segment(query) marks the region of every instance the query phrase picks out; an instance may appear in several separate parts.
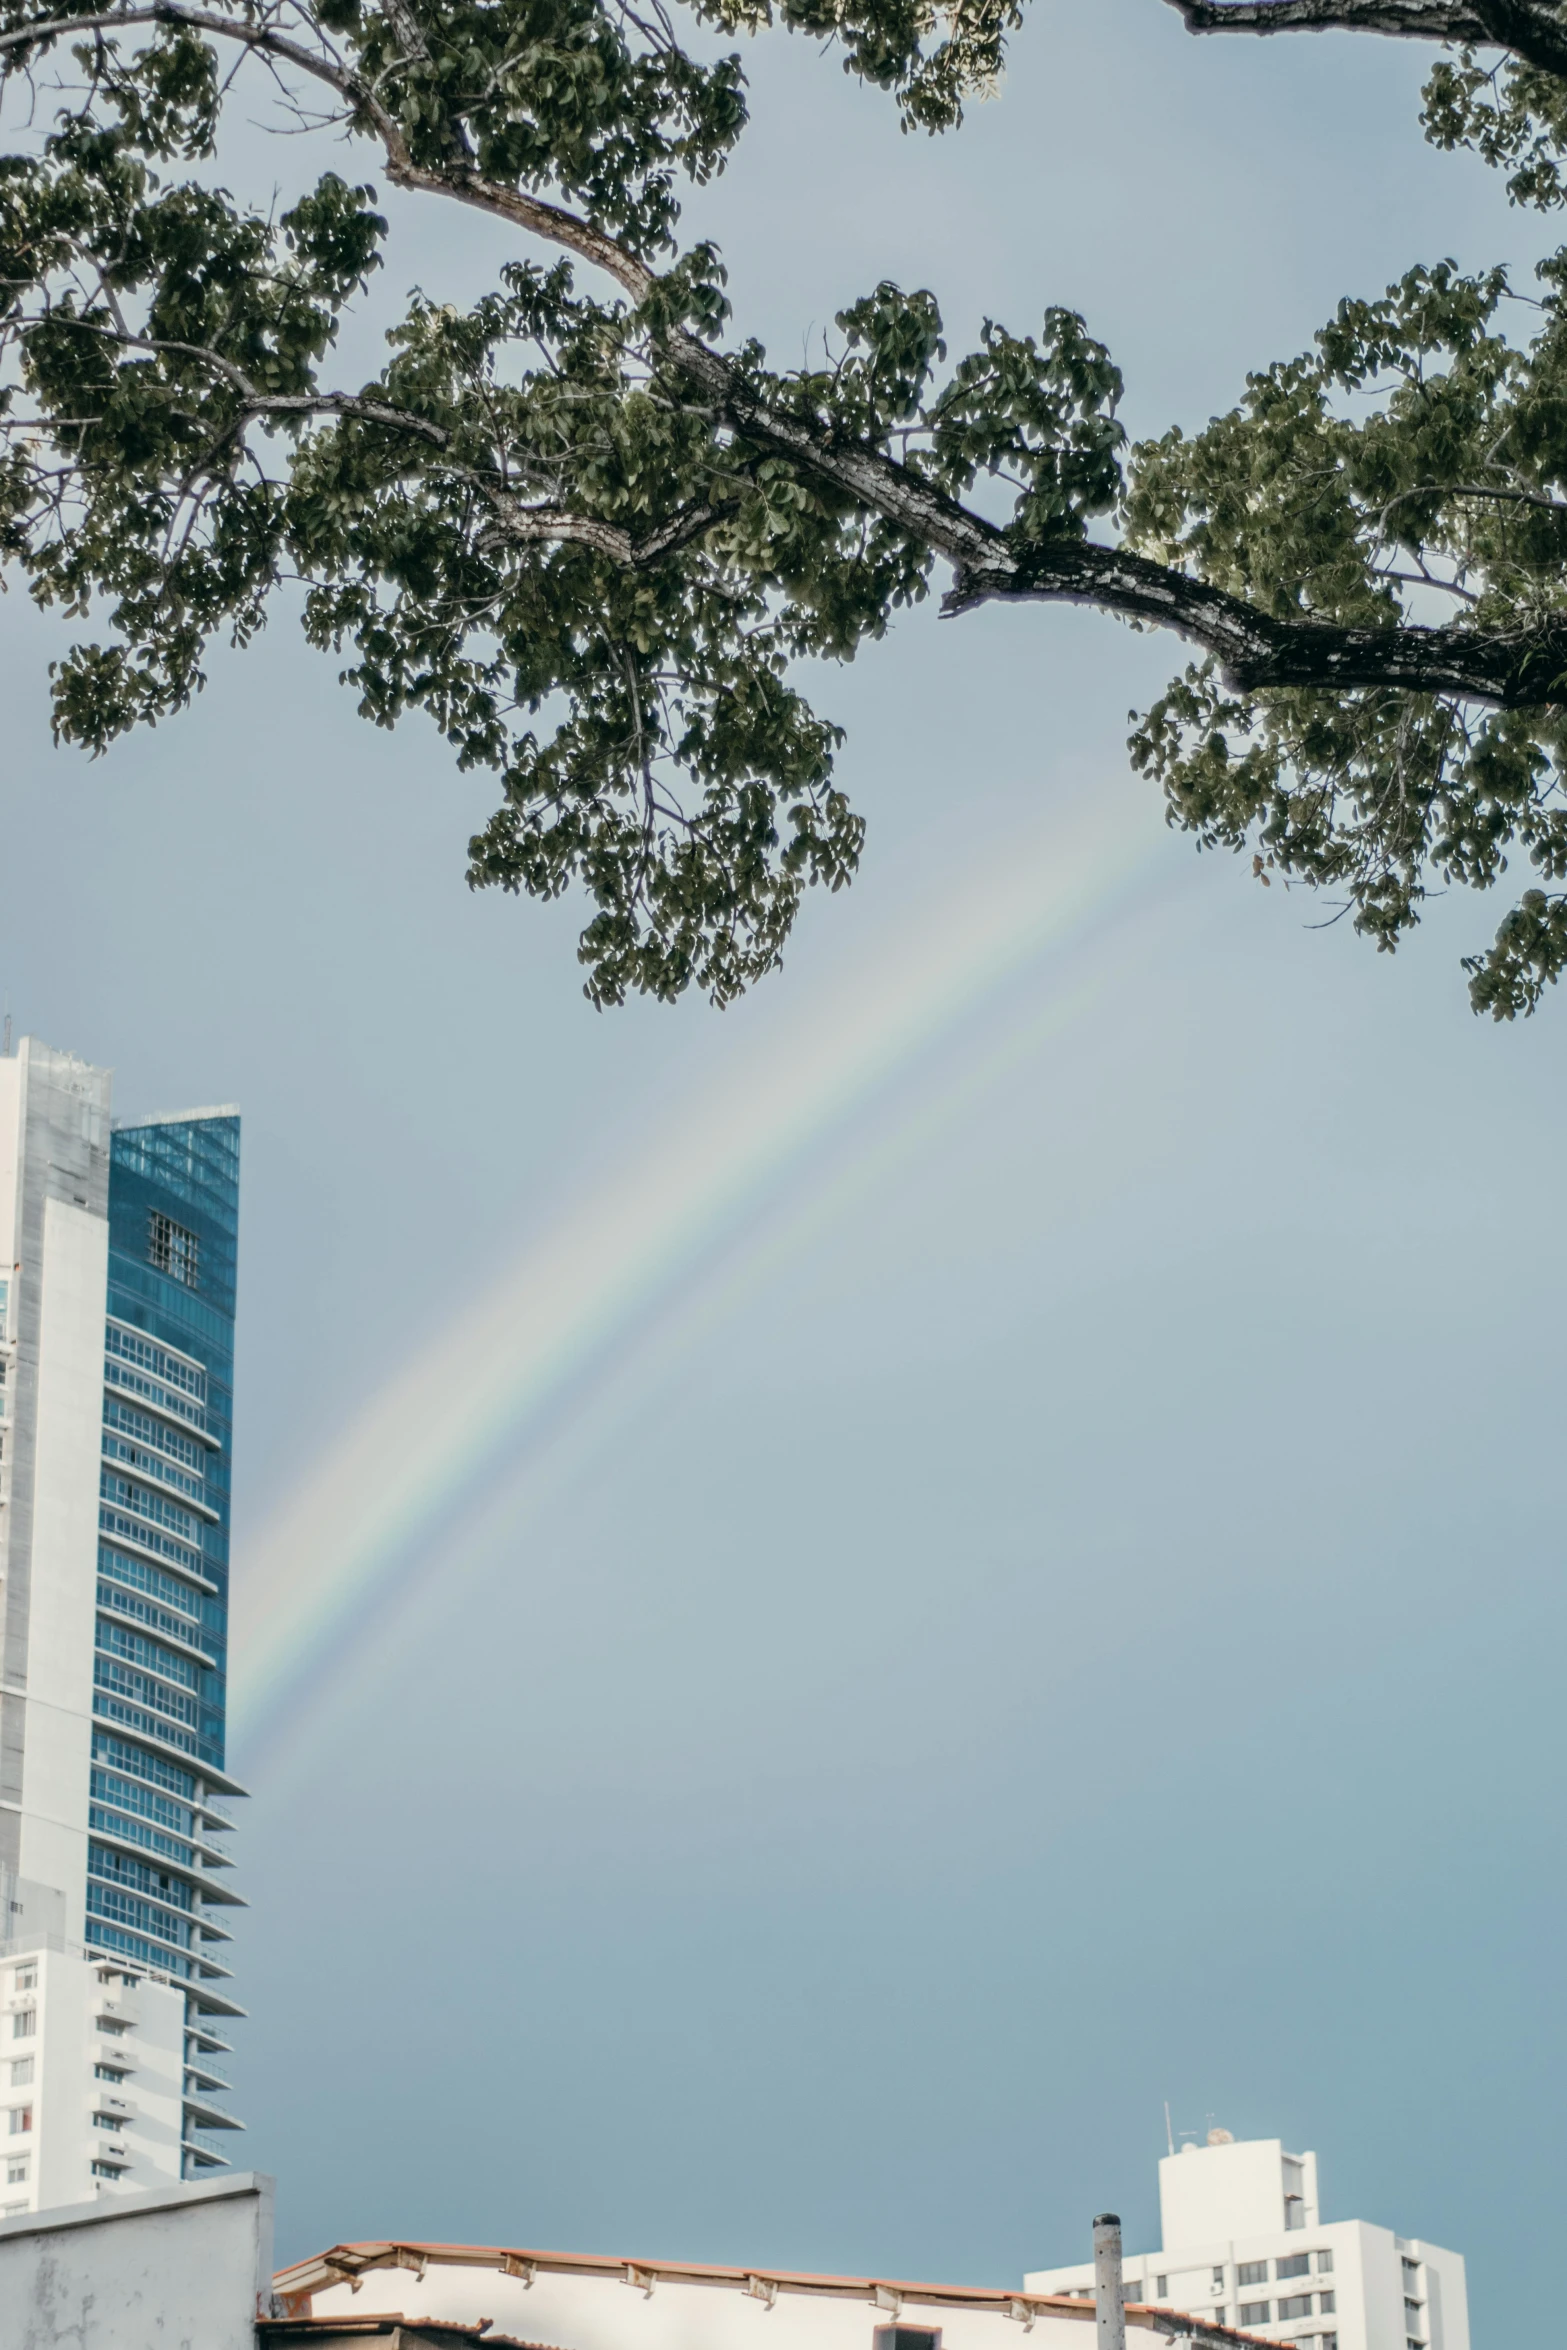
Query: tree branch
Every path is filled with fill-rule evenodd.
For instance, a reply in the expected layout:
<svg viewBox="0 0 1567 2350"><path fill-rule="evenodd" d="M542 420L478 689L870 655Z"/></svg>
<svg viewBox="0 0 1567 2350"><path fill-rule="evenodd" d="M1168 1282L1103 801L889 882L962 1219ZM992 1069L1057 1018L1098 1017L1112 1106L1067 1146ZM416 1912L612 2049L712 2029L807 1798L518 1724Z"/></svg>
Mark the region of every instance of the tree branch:
<svg viewBox="0 0 1567 2350"><path fill-rule="evenodd" d="M265 24L247 22L173 0L153 0L151 5L121 7L71 16L38 19L0 32L0 58L9 51L84 32L111 32L121 26L176 25L208 33L285 60L331 86L384 135L402 136L365 81L339 60L307 46Z"/></svg>
<svg viewBox="0 0 1567 2350"><path fill-rule="evenodd" d="M1365 687L1457 697L1500 707L1537 707L1567 698L1567 618L1504 634L1462 626L1347 627L1314 621L1278 619L1208 584L1131 552L1080 541L1059 541L1030 549L1004 572L962 571L942 605L949 616L990 600L1046 600L1091 605L1126 618L1171 629L1218 659L1227 684L1239 692L1298 687L1330 692Z"/></svg>
<svg viewBox="0 0 1567 2350"><path fill-rule="evenodd" d="M1479 0L1466 7L1451 0L1166 0L1181 16L1192 33L1236 31L1263 34L1291 31L1353 30L1420 39L1484 42L1489 36L1479 13Z"/></svg>
<svg viewBox="0 0 1567 2350"><path fill-rule="evenodd" d="M992 571L1004 570L1013 560L1003 532L870 443L841 440L771 406L758 395L743 369L683 330L669 337L669 353L675 364L708 395L715 409L730 426L786 455L847 494L853 503L883 515L961 570L976 565Z"/></svg>
<svg viewBox="0 0 1567 2350"><path fill-rule="evenodd" d="M721 517L722 509L705 501L685 508L642 540L633 539L629 532L604 520L552 508L525 506L485 487L497 515L496 536L525 541L582 544L629 569L642 569L700 538Z"/></svg>
<svg viewBox="0 0 1567 2350"><path fill-rule="evenodd" d="M443 195L505 220L571 252L614 278L639 306L657 284L656 274L614 239L564 208L487 179L468 165L448 165L437 171L414 164L398 132L395 144L387 137L387 177L397 186L410 191Z"/></svg>
<svg viewBox="0 0 1567 2350"><path fill-rule="evenodd" d="M1169 0L1191 33L1228 32L1269 34L1292 31L1347 30L1430 41L1501 47L1546 72L1567 75L1567 24L1545 0L1399 0Z"/></svg>
<svg viewBox="0 0 1567 2350"><path fill-rule="evenodd" d="M259 421L271 416L337 415L365 419L419 437L444 450L451 437L441 425L394 406L360 395L333 393L287 395L255 393L245 399L243 405L248 416Z"/></svg>
<svg viewBox="0 0 1567 2350"><path fill-rule="evenodd" d="M283 60L335 90L356 117L379 137L385 149L387 176L395 185L419 192L440 193L506 220L567 250L611 275L640 304L653 288L655 274L616 241L565 208L485 179L465 160L455 160L438 171L415 165L398 122L369 83L334 56L313 50L266 25L250 23L177 0L153 0L151 5L121 7L77 16L44 18L0 33L0 61L8 51L79 33L149 25L182 26Z"/></svg>

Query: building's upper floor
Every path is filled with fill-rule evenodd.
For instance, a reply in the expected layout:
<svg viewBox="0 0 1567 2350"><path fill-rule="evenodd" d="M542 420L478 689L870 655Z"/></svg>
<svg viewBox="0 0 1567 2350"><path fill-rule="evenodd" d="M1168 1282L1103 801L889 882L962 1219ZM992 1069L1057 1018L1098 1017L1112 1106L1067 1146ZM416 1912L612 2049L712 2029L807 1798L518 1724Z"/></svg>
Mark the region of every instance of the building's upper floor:
<svg viewBox="0 0 1567 2350"><path fill-rule="evenodd" d="M1468 2350L1467 2292L1463 2259L1453 2252L1363 2221L1324 2222L1319 2210L1315 2154L1290 2154L1279 2140L1237 2141L1217 2130L1206 2146L1191 2146L1160 2161L1161 2248L1123 2257L1123 2292L1127 2303L1172 2307L1214 2325L1227 2325L1305 2350ZM1027 2290L1092 2296L1093 2265L1081 2263L1029 2273Z"/></svg>
<svg viewBox="0 0 1567 2350"><path fill-rule="evenodd" d="M1308 2230L1318 2222L1317 2159L1314 2153L1291 2154L1278 2139L1238 2141L1222 2130L1214 2130L1205 2146L1188 2143L1158 2163L1162 2246L1167 2253L1210 2242Z"/></svg>

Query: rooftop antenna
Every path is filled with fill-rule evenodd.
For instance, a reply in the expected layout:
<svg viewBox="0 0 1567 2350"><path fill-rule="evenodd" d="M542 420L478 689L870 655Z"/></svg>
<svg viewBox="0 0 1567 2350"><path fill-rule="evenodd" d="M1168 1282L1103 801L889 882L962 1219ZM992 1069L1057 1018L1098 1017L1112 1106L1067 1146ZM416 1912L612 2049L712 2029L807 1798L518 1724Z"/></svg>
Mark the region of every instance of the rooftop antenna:
<svg viewBox="0 0 1567 2350"><path fill-rule="evenodd" d="M0 1057L11 1057L12 1049L12 1018L7 998L3 1018L3 1030L0 1030Z"/></svg>
<svg viewBox="0 0 1567 2350"><path fill-rule="evenodd" d="M1172 2156L1175 2152L1175 2148L1169 2102L1166 2098L1164 2102L1164 2114L1166 2125L1168 2153Z"/></svg>

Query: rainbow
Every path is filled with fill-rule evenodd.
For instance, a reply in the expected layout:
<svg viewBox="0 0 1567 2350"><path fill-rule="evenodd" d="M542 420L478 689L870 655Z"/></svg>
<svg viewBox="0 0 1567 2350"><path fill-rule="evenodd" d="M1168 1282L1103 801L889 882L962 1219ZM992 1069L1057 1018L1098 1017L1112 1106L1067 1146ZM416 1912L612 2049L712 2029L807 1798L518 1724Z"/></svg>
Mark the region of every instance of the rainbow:
<svg viewBox="0 0 1567 2350"><path fill-rule="evenodd" d="M560 1399L612 1364L625 1338L652 1312L691 1289L765 1197L882 1090L1045 954L1065 951L1133 897L1152 868L1149 832L1094 801L1026 836L988 842L966 877L945 876L910 893L851 968L775 1003L724 1055L720 1069L650 1133L627 1133L615 1173L567 1207L374 1394L236 1556L231 1722L242 1750L278 1736L353 1628L421 1562L435 1568L433 1535L465 1510L489 1474L538 1431ZM752 1255L777 1253L761 1219Z"/></svg>

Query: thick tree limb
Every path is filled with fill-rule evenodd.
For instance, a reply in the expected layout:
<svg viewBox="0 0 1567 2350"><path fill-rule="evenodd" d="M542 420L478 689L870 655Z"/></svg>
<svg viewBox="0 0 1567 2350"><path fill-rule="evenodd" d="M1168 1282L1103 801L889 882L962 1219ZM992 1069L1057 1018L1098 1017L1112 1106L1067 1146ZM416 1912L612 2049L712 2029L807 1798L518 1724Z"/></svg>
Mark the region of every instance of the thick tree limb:
<svg viewBox="0 0 1567 2350"><path fill-rule="evenodd" d="M657 284L656 274L617 241L566 209L482 177L477 170L461 164L433 170L415 165L399 135L386 141L388 178L396 186L410 191L442 195L504 220L569 251L613 277L638 305L645 300Z"/></svg>
<svg viewBox="0 0 1567 2350"><path fill-rule="evenodd" d="M847 442L773 408L755 392L743 370L692 335L681 332L670 338L670 355L685 375L702 389L728 424L809 468L820 479L841 489L857 504L885 516L960 570L974 564L999 569L1011 559L1002 531L875 446L862 442Z"/></svg>
<svg viewBox="0 0 1567 2350"><path fill-rule="evenodd" d="M1567 23L1546 0L1373 0L1165 0L1179 12L1189 32L1272 34L1293 31L1347 30L1430 41L1501 47L1545 71L1567 75Z"/></svg>
<svg viewBox="0 0 1567 2350"><path fill-rule="evenodd" d="M1455 0L1166 0L1182 17L1188 30L1195 33L1239 31L1260 34L1308 30L1354 30L1429 40L1485 41L1489 35L1479 13L1479 0L1468 6L1455 4Z"/></svg>
<svg viewBox="0 0 1567 2350"><path fill-rule="evenodd" d="M1536 707L1567 699L1567 618L1504 634L1454 625L1436 628L1406 624L1374 628L1275 618L1223 591L1131 552L1065 539L1029 550L1003 570L962 572L942 604L949 616L990 600L1046 600L1084 604L1171 630L1218 658L1227 683L1241 692L1294 686L1328 691L1367 688L1450 695L1499 707Z"/></svg>

